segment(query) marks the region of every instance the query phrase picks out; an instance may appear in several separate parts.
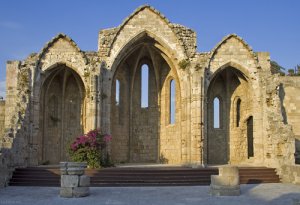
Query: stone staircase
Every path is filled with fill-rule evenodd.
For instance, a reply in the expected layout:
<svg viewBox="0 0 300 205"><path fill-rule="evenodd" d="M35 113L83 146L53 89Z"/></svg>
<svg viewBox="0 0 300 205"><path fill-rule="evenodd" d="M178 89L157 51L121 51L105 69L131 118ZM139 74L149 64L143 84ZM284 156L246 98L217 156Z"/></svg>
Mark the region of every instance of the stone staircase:
<svg viewBox="0 0 300 205"><path fill-rule="evenodd" d="M105 187L128 186L187 186L210 185L210 176L219 174L217 167L201 168L166 167L138 168L134 168L114 168L92 169L86 169L85 174L91 177L91 187ZM14 172L9 184L11 186L49 186L60 187L60 171L58 167L29 167L27 168L17 168ZM275 169L262 167L251 168L247 167L239 168L240 176L240 180L242 184L255 183L280 183L278 175L276 175Z"/></svg>
<svg viewBox="0 0 300 205"><path fill-rule="evenodd" d="M250 184L269 183L280 183L280 181L279 177L276 172L275 168L257 167L239 167L239 171L240 181L241 184Z"/></svg>

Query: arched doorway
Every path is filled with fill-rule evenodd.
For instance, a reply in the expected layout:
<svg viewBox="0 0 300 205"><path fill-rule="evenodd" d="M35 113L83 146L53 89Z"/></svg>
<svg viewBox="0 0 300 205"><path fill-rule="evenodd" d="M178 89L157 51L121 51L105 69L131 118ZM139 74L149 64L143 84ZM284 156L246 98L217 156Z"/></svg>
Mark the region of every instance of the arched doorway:
<svg viewBox="0 0 300 205"><path fill-rule="evenodd" d="M71 141L83 132L83 105L85 94L84 85L78 74L71 69L64 65L59 65L46 73L46 79L42 87L40 123L42 126L43 132L42 155L42 162L52 164L56 164L61 161L68 160L68 153L67 148Z"/></svg>
<svg viewBox="0 0 300 205"><path fill-rule="evenodd" d="M230 66L223 69L216 74L211 81L207 93L208 100L207 103L207 164L226 164L229 162L239 162L248 158L248 145L247 147L248 140L247 133L249 133L249 123L244 119L252 113L252 101L251 90L246 76L239 70Z"/></svg>

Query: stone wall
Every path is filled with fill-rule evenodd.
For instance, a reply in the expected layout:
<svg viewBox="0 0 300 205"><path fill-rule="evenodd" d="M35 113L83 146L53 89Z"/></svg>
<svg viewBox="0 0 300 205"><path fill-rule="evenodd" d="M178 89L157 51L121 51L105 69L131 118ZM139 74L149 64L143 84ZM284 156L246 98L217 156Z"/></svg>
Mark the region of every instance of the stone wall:
<svg viewBox="0 0 300 205"><path fill-rule="evenodd" d="M29 117L29 104L31 89L31 84L30 84L32 75L25 62L14 61L16 62L7 62L7 77L10 77L6 80L7 84L7 92L6 101L7 103L5 109L5 131L0 143L0 166L2 171L0 181L1 179L1 186L6 186L11 175L15 167L23 167L29 165L29 154L30 156L29 147L30 130Z"/></svg>
<svg viewBox="0 0 300 205"><path fill-rule="evenodd" d="M2 138L5 130L5 100L0 100L0 139Z"/></svg>
<svg viewBox="0 0 300 205"><path fill-rule="evenodd" d="M284 124L288 124L292 126L292 129L295 136L295 147L296 151L295 155L296 159L296 163L300 163L300 126L299 128L300 118L300 78L297 76L281 76L279 77L280 85L278 88L279 90L279 94L281 102L281 111Z"/></svg>
<svg viewBox="0 0 300 205"><path fill-rule="evenodd" d="M264 165L266 166L279 168L283 165L293 165L295 162L294 154L295 152L295 139L294 134L292 131L292 126L284 123L281 111L281 103L279 91L280 83L278 75L268 75L270 74L266 75L265 74L264 83L266 87L266 93L264 94L263 115L264 122L263 129L264 136L263 140L264 150Z"/></svg>
<svg viewBox="0 0 300 205"><path fill-rule="evenodd" d="M300 165L283 165L281 169L283 174L279 177L281 177L281 181L284 183L291 183L300 185Z"/></svg>

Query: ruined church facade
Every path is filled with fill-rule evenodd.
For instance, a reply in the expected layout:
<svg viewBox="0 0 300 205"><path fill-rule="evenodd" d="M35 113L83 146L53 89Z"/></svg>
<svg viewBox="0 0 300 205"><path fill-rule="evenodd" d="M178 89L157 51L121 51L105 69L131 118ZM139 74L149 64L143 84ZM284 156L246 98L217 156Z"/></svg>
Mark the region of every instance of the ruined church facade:
<svg viewBox="0 0 300 205"><path fill-rule="evenodd" d="M193 164L231 164L275 167L279 168L285 165L294 165L297 155L295 144L300 135L300 128L296 126L300 119L300 100L297 95L300 91L300 80L296 77L280 76L272 71L269 52L256 52L240 37L234 34L226 36L210 52L197 52L196 47L196 33L187 27L169 22L161 13L149 6L142 6L135 11L118 27L99 31L98 51L82 51L71 38L63 34L59 34L46 44L40 52L31 54L24 61L7 61L7 93L5 102L1 102L1 167L35 166L45 163L56 164L60 161L68 160L67 146L77 136L92 129L99 128L103 131L112 135L109 151L112 161L116 163L161 163L186 165ZM147 79L141 75L147 71ZM143 83L146 80L147 84L145 91ZM146 95L147 102L142 98Z"/></svg>

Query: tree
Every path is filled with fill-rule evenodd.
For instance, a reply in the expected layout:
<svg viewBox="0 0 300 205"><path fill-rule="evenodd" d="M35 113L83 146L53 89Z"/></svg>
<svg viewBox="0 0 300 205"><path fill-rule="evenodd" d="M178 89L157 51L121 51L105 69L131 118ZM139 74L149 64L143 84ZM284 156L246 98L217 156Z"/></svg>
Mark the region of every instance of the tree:
<svg viewBox="0 0 300 205"><path fill-rule="evenodd" d="M271 61L271 71L273 74L278 73L281 75L285 75L285 73L286 69L278 64L276 61Z"/></svg>
<svg viewBox="0 0 300 205"><path fill-rule="evenodd" d="M300 65L296 65L294 69L289 69L288 71L288 75L291 76L300 76Z"/></svg>

